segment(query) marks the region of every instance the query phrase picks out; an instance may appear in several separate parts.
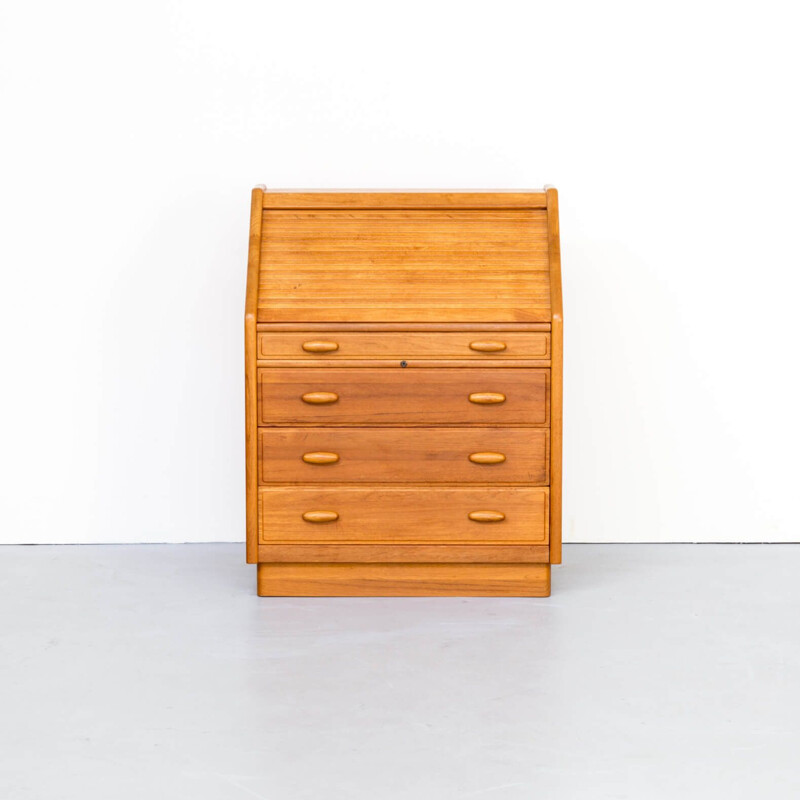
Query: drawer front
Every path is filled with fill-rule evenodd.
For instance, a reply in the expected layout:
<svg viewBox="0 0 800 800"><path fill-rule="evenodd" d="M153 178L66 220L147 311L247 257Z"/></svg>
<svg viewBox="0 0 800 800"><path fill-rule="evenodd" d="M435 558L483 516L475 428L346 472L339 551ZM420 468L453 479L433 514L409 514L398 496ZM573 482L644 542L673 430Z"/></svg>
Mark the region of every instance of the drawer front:
<svg viewBox="0 0 800 800"><path fill-rule="evenodd" d="M546 544L548 540L549 489L542 487L469 487L423 488L375 486L353 487L296 486L284 487L271 486L259 490L259 534L261 543L348 544L367 543L472 544Z"/></svg>
<svg viewBox="0 0 800 800"><path fill-rule="evenodd" d="M541 332L363 332L330 331L325 333L313 332L274 332L260 333L258 337L258 359L296 359L312 361L334 361L344 359L389 359L394 360L423 359L476 359L477 364L486 359L508 359L521 358L546 360L550 358L550 334Z"/></svg>
<svg viewBox="0 0 800 800"><path fill-rule="evenodd" d="M548 485L549 431L544 428L360 428L291 428L274 427L259 429L259 475L261 483L409 482L420 483L522 483L538 485Z"/></svg>
<svg viewBox="0 0 800 800"><path fill-rule="evenodd" d="M549 369L460 368L412 369L336 368L311 370L300 368L264 368L259 370L259 425L382 424L526 424L543 425L548 422L549 388Z"/></svg>

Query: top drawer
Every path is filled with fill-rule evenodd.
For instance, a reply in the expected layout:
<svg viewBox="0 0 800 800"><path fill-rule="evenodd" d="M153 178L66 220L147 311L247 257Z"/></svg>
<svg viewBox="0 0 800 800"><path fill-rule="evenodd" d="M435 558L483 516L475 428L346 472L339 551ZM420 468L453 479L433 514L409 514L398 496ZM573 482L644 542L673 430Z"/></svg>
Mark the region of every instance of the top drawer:
<svg viewBox="0 0 800 800"><path fill-rule="evenodd" d="M258 359L287 359L335 361L339 359L387 359L396 360L421 359L513 359L517 358L550 360L550 334L542 332L489 332L471 331L449 332L424 331L420 332L375 332L329 331L325 332L263 332L258 335Z"/></svg>

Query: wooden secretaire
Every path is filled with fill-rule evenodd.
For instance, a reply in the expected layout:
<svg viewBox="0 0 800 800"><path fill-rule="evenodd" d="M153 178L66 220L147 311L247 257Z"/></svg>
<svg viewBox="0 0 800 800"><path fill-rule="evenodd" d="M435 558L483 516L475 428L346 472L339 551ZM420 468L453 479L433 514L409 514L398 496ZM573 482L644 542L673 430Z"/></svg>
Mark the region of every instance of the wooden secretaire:
<svg viewBox="0 0 800 800"><path fill-rule="evenodd" d="M245 323L247 562L257 563L260 595L492 595L547 596L550 591L550 565L561 562L562 313L557 190L492 192L359 192L271 191L253 190Z"/></svg>

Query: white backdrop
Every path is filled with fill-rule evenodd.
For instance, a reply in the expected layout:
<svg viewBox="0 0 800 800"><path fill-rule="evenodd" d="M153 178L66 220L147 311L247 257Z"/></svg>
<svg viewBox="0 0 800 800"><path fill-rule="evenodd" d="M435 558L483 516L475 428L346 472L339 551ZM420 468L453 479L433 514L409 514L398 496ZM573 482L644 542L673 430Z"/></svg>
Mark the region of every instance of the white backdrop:
<svg viewBox="0 0 800 800"><path fill-rule="evenodd" d="M4 2L0 30L2 78L2 237L0 241L2 362L0 542L241 541L244 532L242 325L250 186L513 188L556 184L561 193L566 341L565 418L565 538L569 541L797 541L797 325L799 184L797 94L798 54L789 3L721 3L387 2L105 2Z"/></svg>

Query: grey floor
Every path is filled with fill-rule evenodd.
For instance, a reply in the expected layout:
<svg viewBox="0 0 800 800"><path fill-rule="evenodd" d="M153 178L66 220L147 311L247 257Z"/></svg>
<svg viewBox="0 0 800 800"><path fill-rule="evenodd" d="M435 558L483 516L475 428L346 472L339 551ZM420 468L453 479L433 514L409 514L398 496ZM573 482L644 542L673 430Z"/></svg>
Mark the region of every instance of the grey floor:
<svg viewBox="0 0 800 800"><path fill-rule="evenodd" d="M242 545L181 545L169 546L0 547L0 799L5 800L183 800L312 800L366 800L480 798L527 800L798 798L800 783L800 545L576 545L565 548L565 565L554 570L554 595L547 599L259 599L254 595L255 568L244 566Z"/></svg>

